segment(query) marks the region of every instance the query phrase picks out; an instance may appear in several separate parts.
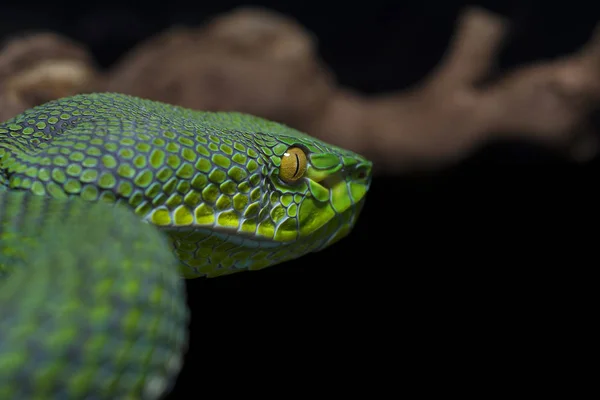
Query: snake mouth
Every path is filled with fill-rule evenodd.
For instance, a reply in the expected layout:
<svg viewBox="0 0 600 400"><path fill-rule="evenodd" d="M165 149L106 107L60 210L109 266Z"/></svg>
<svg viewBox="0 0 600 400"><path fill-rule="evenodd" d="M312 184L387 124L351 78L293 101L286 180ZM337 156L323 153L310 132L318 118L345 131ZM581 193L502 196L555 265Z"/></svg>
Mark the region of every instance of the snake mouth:
<svg viewBox="0 0 600 400"><path fill-rule="evenodd" d="M314 252L318 252L332 245L347 236L352 230L356 223L365 203L365 199L364 197L355 204L349 207L343 212L338 214L324 226L321 229L327 230L327 225L333 225L337 226L323 239L321 244L312 251Z"/></svg>
<svg viewBox="0 0 600 400"><path fill-rule="evenodd" d="M312 179L312 184L320 187L323 192L330 193L327 200L324 196L319 198L322 201L328 201L338 214L352 207L357 207L360 202L364 199L370 187L371 181L371 163L361 163L348 168L341 168L332 173L320 176L316 179Z"/></svg>
<svg viewBox="0 0 600 400"><path fill-rule="evenodd" d="M313 183L320 186L329 193L328 199L320 199L323 201L328 202L330 207L335 211L335 216L320 228L327 232L322 242L314 251L318 251L330 246L348 235L353 229L364 206L367 193L370 187L372 177L371 172L372 164L368 162L363 162L347 167L341 168L329 174L320 177L319 181L314 181Z"/></svg>

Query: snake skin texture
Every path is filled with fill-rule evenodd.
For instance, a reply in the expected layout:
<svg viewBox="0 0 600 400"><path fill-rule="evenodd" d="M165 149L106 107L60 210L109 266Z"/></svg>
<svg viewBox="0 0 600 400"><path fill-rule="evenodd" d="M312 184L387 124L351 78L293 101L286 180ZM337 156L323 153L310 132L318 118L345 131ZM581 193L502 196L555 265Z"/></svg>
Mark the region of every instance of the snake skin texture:
<svg viewBox="0 0 600 400"><path fill-rule="evenodd" d="M0 126L0 398L21 399L155 399L167 393L180 369L187 342L188 315L182 278L214 277L269 267L327 247L349 234L356 223L371 182L371 162L357 154L319 140L281 124L240 113L202 112L116 93L90 93L59 99L28 110Z"/></svg>
<svg viewBox="0 0 600 400"><path fill-rule="evenodd" d="M102 204L85 204L79 199L65 202L50 200L27 193L0 192L0 274L10 274L9 283L0 285L0 399L83 399L154 398L169 388L180 369L183 352L186 348L188 311L185 300L183 280L177 270L177 261L163 235L121 207L108 207Z"/></svg>

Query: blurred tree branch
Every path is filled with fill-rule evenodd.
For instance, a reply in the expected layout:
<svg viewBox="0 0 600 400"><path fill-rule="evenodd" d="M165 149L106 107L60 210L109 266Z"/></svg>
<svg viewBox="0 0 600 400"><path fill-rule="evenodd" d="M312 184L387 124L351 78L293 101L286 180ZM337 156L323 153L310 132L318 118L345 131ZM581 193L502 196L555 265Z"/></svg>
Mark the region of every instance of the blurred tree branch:
<svg viewBox="0 0 600 400"><path fill-rule="evenodd" d="M578 160L594 156L597 135L590 126L589 116L600 105L600 24L587 44L576 52L556 60L540 62L518 68L497 79L490 80L490 73L507 32L507 23L500 17L479 8L467 8L459 18L456 32L443 59L428 77L410 90L374 96L365 96L338 85L333 73L319 60L313 36L293 20L266 10L243 8L217 17L204 26L194 29L175 28L141 43L108 71L99 72L82 46L62 38L43 34L10 42L0 53L0 118L5 119L28 107L63 95L94 90L118 91L197 109L247 112L282 122L333 143L351 148L374 159L379 166L394 172L417 168L438 168L465 157L486 141L504 137L519 138L567 150Z"/></svg>
<svg viewBox="0 0 600 400"><path fill-rule="evenodd" d="M372 150L377 159L386 159L390 168L401 166L397 159L404 160L409 167L413 164L437 165L463 157L484 141L500 137L521 138L568 149L575 158L583 159L595 155L595 133L591 131L588 120L589 115L600 103L600 28L596 29L590 41L576 53L551 62L542 62L519 68L494 81L483 84L496 60L499 49L507 30L505 21L481 9L473 8L467 10L462 16L446 57L425 81L409 92L396 93L365 100L354 98L363 103L359 108L369 115L355 117L367 123L363 130L370 132Z"/></svg>
<svg viewBox="0 0 600 400"><path fill-rule="evenodd" d="M77 43L59 35L51 33L42 33L33 35L19 36L5 42L0 52L0 121L3 121L31 107L53 99L84 91L98 80L99 74L95 68L93 58L85 48Z"/></svg>

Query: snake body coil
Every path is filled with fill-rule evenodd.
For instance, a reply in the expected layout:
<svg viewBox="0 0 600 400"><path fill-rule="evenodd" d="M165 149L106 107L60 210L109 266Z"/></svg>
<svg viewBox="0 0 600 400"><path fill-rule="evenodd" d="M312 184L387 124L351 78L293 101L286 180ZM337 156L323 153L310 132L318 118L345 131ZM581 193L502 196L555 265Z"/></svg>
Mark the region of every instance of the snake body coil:
<svg viewBox="0 0 600 400"><path fill-rule="evenodd" d="M283 125L245 114L201 112L115 93L94 93L59 99L26 111L0 126L0 399L67 399L158 398L168 391L181 367L182 355L186 348L188 315L182 278L211 277L268 267L332 245L351 231L362 208L371 180L371 163L359 155L321 141Z"/></svg>

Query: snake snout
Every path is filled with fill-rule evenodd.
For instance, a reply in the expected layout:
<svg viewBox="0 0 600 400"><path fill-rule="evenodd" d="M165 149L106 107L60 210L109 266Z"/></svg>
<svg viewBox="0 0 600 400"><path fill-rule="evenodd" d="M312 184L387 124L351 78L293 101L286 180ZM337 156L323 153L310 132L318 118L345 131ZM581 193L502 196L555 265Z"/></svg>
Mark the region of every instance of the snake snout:
<svg viewBox="0 0 600 400"><path fill-rule="evenodd" d="M337 185L343 182L364 185L367 189L370 187L372 176L372 164L368 162L357 164L351 166L342 168L335 172L325 177L321 180L319 182L322 186L328 189L332 189Z"/></svg>

